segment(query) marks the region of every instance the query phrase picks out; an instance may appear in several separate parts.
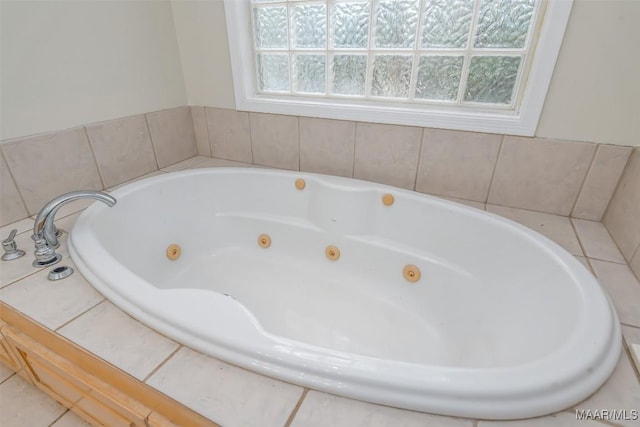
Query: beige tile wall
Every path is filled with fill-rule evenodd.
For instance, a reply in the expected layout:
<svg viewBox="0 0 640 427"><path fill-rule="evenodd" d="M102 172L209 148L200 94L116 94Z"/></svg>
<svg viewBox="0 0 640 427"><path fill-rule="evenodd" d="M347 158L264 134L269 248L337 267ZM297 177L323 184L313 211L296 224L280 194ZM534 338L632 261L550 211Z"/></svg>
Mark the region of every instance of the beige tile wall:
<svg viewBox="0 0 640 427"><path fill-rule="evenodd" d="M637 277L640 278L640 148L635 148L632 153L603 218L603 222Z"/></svg>
<svg viewBox="0 0 640 427"><path fill-rule="evenodd" d="M36 213L46 201L63 192L81 188L107 188L199 154L229 160L266 166L359 178L446 197L598 221L602 218L632 152L631 148L590 143L518 137L478 133L244 112L215 108L192 106L128 117L69 130L4 142L1 147L2 167L0 226ZM640 265L640 255L636 255L640 232L640 225L630 217L638 214L631 206L640 199L629 187L638 179L638 149L631 160L606 216L607 226L628 261Z"/></svg>
<svg viewBox="0 0 640 427"><path fill-rule="evenodd" d="M194 124L189 106L117 119L76 128L5 141L0 146L1 161L0 166L0 226L4 225L37 213L47 201L60 194L79 189L105 189L194 156L198 153Z"/></svg>

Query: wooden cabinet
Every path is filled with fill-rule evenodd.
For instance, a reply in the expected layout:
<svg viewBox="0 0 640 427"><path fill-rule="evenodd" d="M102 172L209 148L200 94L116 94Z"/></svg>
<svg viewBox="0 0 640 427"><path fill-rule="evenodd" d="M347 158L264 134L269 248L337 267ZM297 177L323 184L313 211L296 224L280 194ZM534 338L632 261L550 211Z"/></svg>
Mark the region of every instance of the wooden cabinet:
<svg viewBox="0 0 640 427"><path fill-rule="evenodd" d="M212 427L216 424L82 349L1 303L0 315L7 320L0 323L0 361L21 374L37 387L87 421L96 426L161 427L192 426Z"/></svg>

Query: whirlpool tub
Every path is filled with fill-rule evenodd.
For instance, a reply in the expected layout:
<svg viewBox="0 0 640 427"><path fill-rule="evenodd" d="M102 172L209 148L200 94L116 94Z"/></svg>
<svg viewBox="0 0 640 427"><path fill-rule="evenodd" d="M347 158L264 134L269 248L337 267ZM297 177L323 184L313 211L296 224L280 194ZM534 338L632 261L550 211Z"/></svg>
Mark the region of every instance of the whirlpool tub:
<svg viewBox="0 0 640 427"><path fill-rule="evenodd" d="M79 217L70 235L70 250L74 262L98 291L138 320L188 346L247 369L304 386L370 402L447 415L500 419L536 416L567 408L592 394L610 375L621 351L619 322L606 293L580 262L550 240L518 224L486 212L411 191L344 178L261 169L221 168L186 171L145 179L112 192L119 202L112 208L95 203Z"/></svg>

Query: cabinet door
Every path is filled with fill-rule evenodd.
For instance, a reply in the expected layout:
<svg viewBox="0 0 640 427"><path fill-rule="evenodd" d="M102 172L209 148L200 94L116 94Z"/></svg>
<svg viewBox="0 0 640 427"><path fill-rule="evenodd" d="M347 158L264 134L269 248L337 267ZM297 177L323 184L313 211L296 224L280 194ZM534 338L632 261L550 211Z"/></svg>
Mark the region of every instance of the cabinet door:
<svg viewBox="0 0 640 427"><path fill-rule="evenodd" d="M143 405L127 396L38 343L11 326L6 326L3 331L8 343L17 350L24 362L25 368L35 385L94 425L119 426L146 426L145 421L151 411Z"/></svg>
<svg viewBox="0 0 640 427"><path fill-rule="evenodd" d="M7 341L1 332L6 326L5 322L0 321L0 363L4 364L11 369L17 373L22 367L17 359L13 355L10 349Z"/></svg>

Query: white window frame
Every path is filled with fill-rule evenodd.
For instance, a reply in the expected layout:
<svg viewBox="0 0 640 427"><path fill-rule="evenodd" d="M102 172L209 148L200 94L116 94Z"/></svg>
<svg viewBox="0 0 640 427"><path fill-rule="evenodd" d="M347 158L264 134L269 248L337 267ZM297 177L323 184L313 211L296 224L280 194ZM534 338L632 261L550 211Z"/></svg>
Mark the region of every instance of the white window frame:
<svg viewBox="0 0 640 427"><path fill-rule="evenodd" d="M236 106L237 110L255 112L379 123L527 136L534 135L544 103L573 3L573 0L548 0L533 56L521 100L516 109L507 111L474 109L455 107L440 108L433 105L382 104L365 100L352 100L344 101L328 98L279 96L259 94L256 87L253 46L253 33L249 0L225 0L225 11Z"/></svg>

